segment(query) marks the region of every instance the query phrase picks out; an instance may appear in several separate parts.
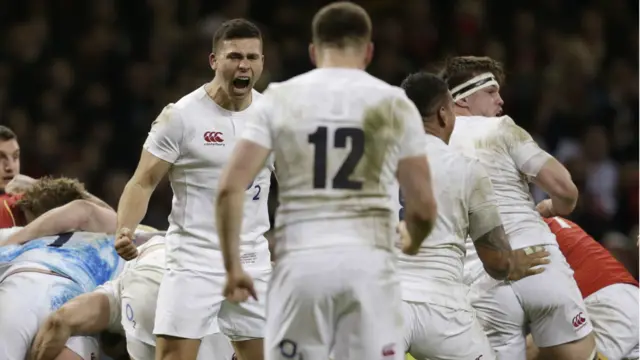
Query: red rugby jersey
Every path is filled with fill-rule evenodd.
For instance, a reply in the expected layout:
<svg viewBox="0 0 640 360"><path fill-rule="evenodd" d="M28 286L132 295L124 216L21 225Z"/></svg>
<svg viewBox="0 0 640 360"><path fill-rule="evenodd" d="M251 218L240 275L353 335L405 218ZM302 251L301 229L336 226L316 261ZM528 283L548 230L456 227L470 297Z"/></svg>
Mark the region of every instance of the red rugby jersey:
<svg viewBox="0 0 640 360"><path fill-rule="evenodd" d="M21 198L21 195L16 195L2 194L0 197L0 228L9 228L15 226L20 226L24 225L23 216L22 212L18 209L16 205L17 201Z"/></svg>
<svg viewBox="0 0 640 360"><path fill-rule="evenodd" d="M560 217L544 218L544 220L555 235L561 251L574 272L574 278L584 298L607 286L620 283L631 284L638 287L638 283L622 264L618 261L602 246L577 225L569 220Z"/></svg>

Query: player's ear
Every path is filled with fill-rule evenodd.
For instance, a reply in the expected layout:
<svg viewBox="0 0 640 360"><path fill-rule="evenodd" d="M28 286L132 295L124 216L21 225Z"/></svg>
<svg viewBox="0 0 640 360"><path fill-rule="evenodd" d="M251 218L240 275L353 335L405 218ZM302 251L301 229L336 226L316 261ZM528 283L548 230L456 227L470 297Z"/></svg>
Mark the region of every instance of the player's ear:
<svg viewBox="0 0 640 360"><path fill-rule="evenodd" d="M317 65L316 60L316 49L313 43L310 43L308 48L310 59L313 65L315 66Z"/></svg>
<svg viewBox="0 0 640 360"><path fill-rule="evenodd" d="M209 60L210 68L214 71L218 70L217 69L217 61L216 57L214 53L210 53L209 56Z"/></svg>
<svg viewBox="0 0 640 360"><path fill-rule="evenodd" d="M455 101L455 104L460 107L466 108L470 107L469 106L467 98L465 98Z"/></svg>
<svg viewBox="0 0 640 360"><path fill-rule="evenodd" d="M437 112L437 119L439 127L446 127L447 123L446 118L446 110L444 106L440 106Z"/></svg>

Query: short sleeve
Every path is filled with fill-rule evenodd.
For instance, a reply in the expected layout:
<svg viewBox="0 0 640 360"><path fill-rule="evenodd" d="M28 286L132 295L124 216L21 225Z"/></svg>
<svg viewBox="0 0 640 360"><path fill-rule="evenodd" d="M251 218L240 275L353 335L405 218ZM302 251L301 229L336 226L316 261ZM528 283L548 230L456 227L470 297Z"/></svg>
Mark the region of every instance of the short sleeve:
<svg viewBox="0 0 640 360"><path fill-rule="evenodd" d="M516 124L509 116L504 118L504 122L501 127L501 132L510 156L516 165L519 171L526 175L535 177L547 161L552 157L548 153L541 149L528 132Z"/></svg>
<svg viewBox="0 0 640 360"><path fill-rule="evenodd" d="M121 323L121 279L124 272L114 280L109 281L98 287L93 291L96 292L101 293L108 297L109 304L109 324L107 330L114 333L123 333L123 329Z"/></svg>
<svg viewBox="0 0 640 360"><path fill-rule="evenodd" d="M473 242L496 227L503 225L500 217L496 198L492 184L488 175L484 169L477 161L473 160L470 164L466 182L467 186L467 198L469 218L469 234Z"/></svg>
<svg viewBox="0 0 640 360"><path fill-rule="evenodd" d="M404 124L402 137L400 145L400 152L399 159L402 159L415 156L425 155L426 143L424 130L421 116L415 104L405 96L400 96L394 103L393 109L395 118L397 120Z"/></svg>
<svg viewBox="0 0 640 360"><path fill-rule="evenodd" d="M271 150L273 145L273 131L272 127L273 121L275 102L274 89L270 87L265 90L265 91L262 97L252 104L253 110L251 117L248 121L246 126L242 134L242 138L253 142L267 149Z"/></svg>
<svg viewBox="0 0 640 360"><path fill-rule="evenodd" d="M176 162L180 155L180 151L184 130L184 124L181 116L173 104L168 104L162 111L153 123L147 138L143 146L144 149L153 155L172 164Z"/></svg>

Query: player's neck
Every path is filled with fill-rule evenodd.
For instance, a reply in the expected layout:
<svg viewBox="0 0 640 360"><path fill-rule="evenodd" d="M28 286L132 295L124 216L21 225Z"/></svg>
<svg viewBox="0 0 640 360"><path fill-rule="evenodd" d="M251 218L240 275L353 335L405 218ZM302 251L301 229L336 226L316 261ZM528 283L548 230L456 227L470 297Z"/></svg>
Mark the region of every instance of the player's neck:
<svg viewBox="0 0 640 360"><path fill-rule="evenodd" d="M316 58L316 68L344 68L365 70L366 66L365 62L361 55L356 52L356 50L327 48L318 52L318 56Z"/></svg>
<svg viewBox="0 0 640 360"><path fill-rule="evenodd" d="M449 140L449 137L446 137L443 129L437 125L437 120L432 120L434 121L425 121L423 124L424 129L426 134L429 134L436 137L440 139L444 142L448 144Z"/></svg>
<svg viewBox="0 0 640 360"><path fill-rule="evenodd" d="M207 94L217 105L226 110L233 111L243 111L251 105L252 99L252 92L249 92L245 97L234 97L230 96L221 84L214 78L213 80L205 85L205 90Z"/></svg>

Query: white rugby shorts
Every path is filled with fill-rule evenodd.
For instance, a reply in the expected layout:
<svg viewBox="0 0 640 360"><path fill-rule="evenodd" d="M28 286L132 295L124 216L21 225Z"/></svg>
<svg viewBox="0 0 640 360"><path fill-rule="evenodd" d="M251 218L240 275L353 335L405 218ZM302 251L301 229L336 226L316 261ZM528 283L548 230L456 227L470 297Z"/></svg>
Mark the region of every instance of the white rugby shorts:
<svg viewBox="0 0 640 360"><path fill-rule="evenodd" d="M538 347L550 347L578 340L588 335L593 329L579 290L573 276L573 272L557 246L545 244L544 248L550 253L550 264L543 265L545 269L543 273L525 278L515 282L493 280L485 272L480 279L473 284L472 304L499 360L524 360L526 356L525 328L529 328L534 341Z"/></svg>
<svg viewBox="0 0 640 360"><path fill-rule="evenodd" d="M614 284L601 289L584 299L593 327L598 351L610 360L627 359L638 359L639 355L639 307L638 287L630 284Z"/></svg>
<svg viewBox="0 0 640 360"><path fill-rule="evenodd" d="M39 328L49 315L69 300L83 293L82 288L70 279L56 275L25 271L11 274L18 266L9 268L4 274L10 274L1 281L0 288L0 359L24 359ZM66 346L86 360L92 360L90 355L99 356L98 342L95 338L83 336L70 338ZM38 264L21 264L20 268L37 268L43 270L47 269Z"/></svg>
<svg viewBox="0 0 640 360"><path fill-rule="evenodd" d="M364 360L378 359L383 360L404 360L402 344L402 320L400 289L395 270L395 257L390 251L370 247L353 246L347 247L302 250L284 254L277 260L268 294L267 325L265 340L265 360L303 359L308 360L328 360L331 353L335 359Z"/></svg>

